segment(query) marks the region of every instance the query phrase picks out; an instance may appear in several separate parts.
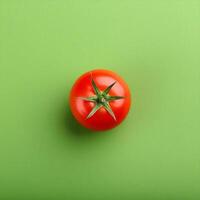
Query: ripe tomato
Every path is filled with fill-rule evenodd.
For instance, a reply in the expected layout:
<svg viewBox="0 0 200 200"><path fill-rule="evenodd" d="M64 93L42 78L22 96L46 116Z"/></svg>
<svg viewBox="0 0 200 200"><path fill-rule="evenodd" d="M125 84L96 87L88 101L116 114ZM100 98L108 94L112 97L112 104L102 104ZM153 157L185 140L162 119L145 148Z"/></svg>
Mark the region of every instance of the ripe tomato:
<svg viewBox="0 0 200 200"><path fill-rule="evenodd" d="M72 113L78 122L87 128L94 130L107 130L115 127L122 122L128 113L130 108L131 100L130 92L128 87L124 80L112 71L104 70L94 70L84 74L76 81L71 90L70 97L70 106Z"/></svg>

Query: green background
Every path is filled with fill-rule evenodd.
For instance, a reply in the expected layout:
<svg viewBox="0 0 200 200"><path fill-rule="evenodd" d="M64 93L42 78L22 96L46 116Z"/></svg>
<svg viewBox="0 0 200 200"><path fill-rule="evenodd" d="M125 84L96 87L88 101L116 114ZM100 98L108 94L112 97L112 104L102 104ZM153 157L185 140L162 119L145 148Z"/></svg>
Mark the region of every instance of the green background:
<svg viewBox="0 0 200 200"><path fill-rule="evenodd" d="M200 0L171 0L167 1L151 0L39 0L32 1L22 0L0 0L0 199L43 199L98 200L145 199L160 200L164 199L185 200L200 199L200 47ZM96 68L104 68L116 71L125 79L130 86L133 98L132 109L127 119L122 125L111 131L100 133L92 133L81 127L76 123L70 114L67 101L70 89L77 77L87 71Z"/></svg>

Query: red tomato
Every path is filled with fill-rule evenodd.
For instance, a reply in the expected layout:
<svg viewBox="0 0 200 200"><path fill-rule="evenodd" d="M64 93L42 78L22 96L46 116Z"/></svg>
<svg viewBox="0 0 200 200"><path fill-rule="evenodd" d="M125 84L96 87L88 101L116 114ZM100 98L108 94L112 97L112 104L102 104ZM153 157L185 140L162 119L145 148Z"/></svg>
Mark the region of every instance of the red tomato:
<svg viewBox="0 0 200 200"><path fill-rule="evenodd" d="M105 70L94 70L84 74L76 81L71 90L70 97L70 106L72 113L78 122L87 128L94 130L107 130L115 127L123 121L127 115L129 111L131 102L131 97L129 89L127 85L122 78L115 73L111 71Z"/></svg>

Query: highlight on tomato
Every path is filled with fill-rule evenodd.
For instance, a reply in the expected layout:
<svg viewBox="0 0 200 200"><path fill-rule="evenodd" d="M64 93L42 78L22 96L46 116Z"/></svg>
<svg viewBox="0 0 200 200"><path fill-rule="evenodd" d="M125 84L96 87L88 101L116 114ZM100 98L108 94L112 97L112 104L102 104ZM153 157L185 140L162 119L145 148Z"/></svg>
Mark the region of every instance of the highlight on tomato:
<svg viewBox="0 0 200 200"><path fill-rule="evenodd" d="M78 122L85 127L97 131L101 131L111 129L115 127L121 123L125 118L130 110L131 100L131 96L130 91L128 86L125 82L120 76L113 72L109 70L101 69L93 70L86 73L79 77L74 84L71 90L69 100L70 104L70 108L73 115Z"/></svg>

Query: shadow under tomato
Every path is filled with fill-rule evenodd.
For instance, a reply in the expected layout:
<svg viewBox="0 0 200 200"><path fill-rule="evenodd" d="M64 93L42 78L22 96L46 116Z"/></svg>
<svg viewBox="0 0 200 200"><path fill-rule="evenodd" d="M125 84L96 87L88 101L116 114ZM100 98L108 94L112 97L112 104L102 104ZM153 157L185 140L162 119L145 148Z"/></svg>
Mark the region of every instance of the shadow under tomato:
<svg viewBox="0 0 200 200"><path fill-rule="evenodd" d="M67 108L65 115L65 120L64 118L66 126L66 127L69 131L70 132L78 136L81 136L87 134L92 134L95 132L93 131L92 131L88 129L87 129L79 124L74 117L71 112L69 108Z"/></svg>

